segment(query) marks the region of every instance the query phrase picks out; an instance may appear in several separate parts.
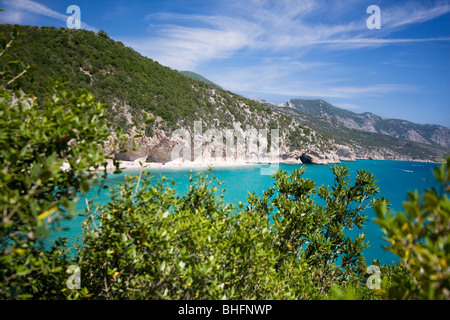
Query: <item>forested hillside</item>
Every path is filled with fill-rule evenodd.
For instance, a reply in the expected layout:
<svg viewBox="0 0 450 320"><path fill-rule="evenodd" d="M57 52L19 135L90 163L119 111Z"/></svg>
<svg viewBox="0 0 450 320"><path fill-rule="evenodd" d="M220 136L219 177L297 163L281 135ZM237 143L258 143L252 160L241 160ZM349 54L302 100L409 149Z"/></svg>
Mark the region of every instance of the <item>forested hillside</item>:
<svg viewBox="0 0 450 320"><path fill-rule="evenodd" d="M48 98L48 88L57 80L64 83L66 88L70 90L86 89L101 101L106 102L111 131L119 127L126 132L141 131L150 138L156 128L169 137L173 130L181 128L192 129L194 121L202 121L204 128L231 129L237 126L243 130L280 129L284 159L291 157L290 152L296 150L300 153L316 148L318 153L333 149L333 141L309 128L305 129L303 125L288 116L275 112L270 108L202 81L193 79L143 56L119 42L110 39L105 31L95 32L49 27L18 26L18 36L9 53L12 57L26 62L35 67L33 72L26 76L25 91L32 93L39 99ZM0 32L9 33L14 26L8 25L0 25ZM150 126L145 122L150 117L154 120Z"/></svg>
<svg viewBox="0 0 450 320"><path fill-rule="evenodd" d="M50 27L17 26L18 36L9 50L11 61L20 60L35 67L24 75L23 91L34 94L41 102L50 97L49 89L56 81L63 84L67 90L87 89L95 97L106 104L106 111L112 136L119 127L132 140L142 147L139 154L127 154L121 159L128 160L145 157L150 161L166 162L175 143L170 138L173 131L182 128L191 131L195 121L201 121L205 129L238 129L256 132L260 129L279 129L281 141L280 160L290 163L310 162L315 163L330 163L361 158L439 161L440 157L449 153L447 148L426 145L386 136L366 134L344 125L339 120L347 115L327 115L326 120L322 114L297 108L280 108L250 100L208 83L200 75L173 70L141 55L132 49L110 38L105 31L94 32ZM10 25L0 25L0 32L10 33L14 27ZM132 136L144 136L138 142L134 141Z"/></svg>

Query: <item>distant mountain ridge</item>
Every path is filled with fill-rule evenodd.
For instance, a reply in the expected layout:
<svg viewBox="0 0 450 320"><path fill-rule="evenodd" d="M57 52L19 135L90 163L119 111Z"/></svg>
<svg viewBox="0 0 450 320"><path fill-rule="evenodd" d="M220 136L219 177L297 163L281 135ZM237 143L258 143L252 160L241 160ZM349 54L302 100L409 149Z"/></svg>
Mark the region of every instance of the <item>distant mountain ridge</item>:
<svg viewBox="0 0 450 320"><path fill-rule="evenodd" d="M338 121L339 123L347 128L367 132L383 134L398 138L421 143L435 145L439 145L450 149L450 129L440 125L424 124L417 124L405 120L385 118L368 112L358 114L351 111L336 107L321 99L317 100L291 99L283 106L294 108L306 114L315 116L324 120L328 118L332 118Z"/></svg>
<svg viewBox="0 0 450 320"><path fill-rule="evenodd" d="M218 87L221 87L219 86L213 82L199 74L191 71L180 71L180 73L194 80L196 80L204 82L204 83Z"/></svg>

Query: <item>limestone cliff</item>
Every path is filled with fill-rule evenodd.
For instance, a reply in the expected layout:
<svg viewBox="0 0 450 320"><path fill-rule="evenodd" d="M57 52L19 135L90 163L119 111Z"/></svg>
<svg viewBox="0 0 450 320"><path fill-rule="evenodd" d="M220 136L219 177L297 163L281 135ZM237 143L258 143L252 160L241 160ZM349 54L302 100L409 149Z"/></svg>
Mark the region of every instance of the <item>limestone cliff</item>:
<svg viewBox="0 0 450 320"><path fill-rule="evenodd" d="M302 148L296 149L291 147L288 142L286 130L279 133L279 145L276 152L270 153L272 147L268 145L268 137L263 137L255 127L244 131L237 124L233 131L235 136L245 137L240 149L237 140L230 150L226 141L227 129L216 130L220 141L204 134L196 138L193 132L187 131L188 139L181 139L175 135L168 136L164 131L154 128L152 137L145 137L133 138L135 130L128 134L127 146L131 150L123 153L116 153L116 160L134 161L138 159L144 159L149 162L162 163L173 161L199 161L208 162L220 159L235 162L250 162L271 163L275 162L291 164L299 164L303 163L314 164L330 164L356 160L355 154L351 148L341 145L333 145L326 151L313 144L305 144ZM201 147L200 158L194 156L196 144ZM260 149L263 143L266 149Z"/></svg>

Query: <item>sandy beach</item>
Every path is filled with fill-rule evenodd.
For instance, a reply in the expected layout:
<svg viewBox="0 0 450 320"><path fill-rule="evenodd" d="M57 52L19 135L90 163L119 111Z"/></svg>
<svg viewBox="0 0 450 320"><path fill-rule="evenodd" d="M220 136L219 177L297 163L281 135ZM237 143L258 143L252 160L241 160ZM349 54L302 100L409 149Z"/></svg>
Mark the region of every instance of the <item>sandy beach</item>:
<svg viewBox="0 0 450 320"><path fill-rule="evenodd" d="M263 163L258 162L244 161L206 161L200 162L182 161L173 161L165 163L144 162L136 160L137 161L120 161L120 169L125 170L138 170L142 168L145 169L187 169L215 167L232 167L253 166L257 166ZM108 169L114 169L112 162L108 165Z"/></svg>
<svg viewBox="0 0 450 320"><path fill-rule="evenodd" d="M215 168L224 167L241 167L250 166L269 165L270 163L255 161L234 160L234 161L217 160L203 161L204 162L196 161L172 161L164 163L146 162L140 159L133 161L119 161L119 169L124 170L156 169L192 169L203 168L205 169L209 167ZM111 171L115 170L112 160L108 159L107 162L107 170ZM65 171L69 170L70 166L66 161L60 168ZM99 170L103 170L103 167L97 169Z"/></svg>

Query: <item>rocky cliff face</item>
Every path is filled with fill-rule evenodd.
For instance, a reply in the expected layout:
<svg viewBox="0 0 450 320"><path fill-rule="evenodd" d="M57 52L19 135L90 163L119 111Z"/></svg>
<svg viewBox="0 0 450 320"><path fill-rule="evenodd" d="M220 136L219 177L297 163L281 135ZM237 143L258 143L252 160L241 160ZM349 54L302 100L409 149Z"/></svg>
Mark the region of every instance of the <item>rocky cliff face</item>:
<svg viewBox="0 0 450 320"><path fill-rule="evenodd" d="M331 117L347 128L367 132L388 135L393 137L426 144L432 144L439 145L443 147L450 148L450 129L439 125L423 124L418 124L403 120L397 119L389 119L367 112L358 114L348 110L338 108L322 100L308 100L294 99L288 101L284 106L296 109L306 114L316 116L324 119Z"/></svg>
<svg viewBox="0 0 450 320"><path fill-rule="evenodd" d="M273 150L268 144L267 138L261 136L257 129L242 131L233 130L235 136L245 137L245 143L240 145L238 141L230 148L226 140L227 130L217 130L219 141L206 135L196 137L191 131L182 139L175 135L167 136L164 131L154 129L152 137L133 138L133 134L129 134L127 145L130 149L134 146L137 150L129 151L115 154L117 160L134 161L140 159L150 162L163 163L174 161L193 161L207 163L217 161L267 163L308 164L331 164L343 161L356 161L356 156L352 149L346 146L337 145L325 152L312 144L300 149L294 149L287 143L286 134L280 133L279 146ZM202 146L198 153L199 157L195 157L196 146Z"/></svg>
<svg viewBox="0 0 450 320"><path fill-rule="evenodd" d="M140 159L144 159L149 162L162 163L173 161L182 161L211 162L218 161L276 163L278 162L295 164L304 163L325 164L356 160L352 149L342 145L338 145L331 139L326 138L311 128L303 125L295 119L276 112L265 113L248 105L244 99L234 102L239 104L239 111L244 115L235 115L228 107L227 102L222 96L219 90L214 89L209 93L211 106L218 114L226 114L230 121L225 123L214 119L209 121L198 114L198 121L194 122L200 124L201 132L195 131L194 124L188 125L180 119L179 128L169 133L164 127L164 120L156 115L151 130L136 127L135 114L132 107L116 99L112 105L114 123L124 123L126 127L131 127L126 134L127 140L126 146L129 151L115 154L116 160L133 161ZM272 146L271 141L279 141L274 153L270 153ZM149 130L152 134L146 135Z"/></svg>
<svg viewBox="0 0 450 320"><path fill-rule="evenodd" d="M138 160L159 163L165 163L173 161L192 161L204 163L212 163L217 161L236 162L305 164L331 164L360 159L395 160L440 161L440 157L449 151L426 145L416 145L393 138L386 139L387 135L382 135L376 132L377 117L371 114L362 115L366 120L361 122L351 118L345 119L341 114L334 118L324 111L317 115L309 115L298 111L296 104L291 101L283 107L276 107L273 114L256 113L249 108L244 101L239 102L239 106L244 113L244 119L252 119L253 125L244 125L226 108L224 99L213 89L210 101L216 112L226 113L232 120L225 125L217 121L205 121L199 116L200 123L204 131L197 138L193 127L179 123L181 129L187 131L184 139L178 135L166 132L161 126L163 119L156 116L150 135L146 137L144 129L134 126L132 107L115 99L112 109L115 113L116 122L126 123L131 128L126 135L128 140L126 146L130 151L114 154L117 160L133 161ZM279 132L279 147L275 156L270 156L269 140L271 140L271 128L277 128ZM406 134L412 140L425 142L421 135L411 128ZM439 132L443 134L444 138L435 136L435 140L445 144L445 130ZM266 136L261 136L260 128L269 128ZM231 129L232 138L232 150L227 144ZM281 113L288 115L288 123L279 117ZM355 128L370 132L368 136ZM319 128L325 136L312 128ZM311 112L313 106L309 106L307 110ZM268 150L264 154L264 147Z"/></svg>
<svg viewBox="0 0 450 320"><path fill-rule="evenodd" d="M193 126L180 125L180 129L185 130L185 136L179 134L167 133L160 125L164 121L156 116L150 135L146 136L143 129L139 129L134 126L131 107L118 102L113 106L119 117L133 127L127 134L127 146L131 151L116 154L116 159L121 160L134 161L138 159L158 163L164 163L175 161L211 163L219 161L233 162L274 163L301 164L331 164L360 159L413 160L439 162L441 155L446 154L445 150L425 145L415 145L411 142L390 138L385 141L386 137L377 133L363 134L359 131L342 127L337 120L328 115L322 120L314 120L292 108L278 108L285 110L290 117L288 122L280 123L279 113L275 112L266 118L261 114L257 114L246 108L245 102L239 106L244 110L247 117L252 118L255 125L244 125L239 121L235 121L227 128L219 122L214 123L209 125L199 117L203 131L197 137ZM267 136L261 136L260 128L278 128L279 144L277 155L271 157L269 153L270 149L271 129L266 132ZM218 112L222 112L223 106L217 102L211 102ZM327 136L322 135L311 127L321 128ZM219 102L220 98L214 92L214 99ZM230 130L233 140L229 138ZM226 144L232 140L231 146ZM267 149L266 154L263 147ZM329 127L331 131L326 131ZM342 136L338 135L343 132ZM135 150L131 150L135 146Z"/></svg>
<svg viewBox="0 0 450 320"><path fill-rule="evenodd" d="M179 128L185 130L189 141L175 134L167 132L162 125L165 121L156 115L150 135L146 136L143 128L136 128L135 114L132 107L115 99L111 109L115 112L114 122L123 123L132 129L127 132L127 152L115 154L117 160L132 161L138 160L159 163L165 163L173 161L192 161L206 163L212 163L217 161L236 162L273 163L302 164L331 164L362 159L410 160L439 161L442 150L435 150L430 146L431 152L419 155L411 151L415 146L404 147L405 143L392 139L381 144L371 142L386 139L376 132L377 116L370 114L361 115L365 121L345 117L345 112L334 117L326 112L326 103L320 106L325 109L313 115L300 112L295 101L290 101L283 107L275 107L273 114L264 114L248 107L245 100L236 101L243 116L237 117L227 106L227 102L218 90L212 88L209 92L211 107L217 113L226 114L230 120L226 123L213 119L209 121L198 117L204 131L196 140L193 126L186 125L180 118ZM272 158L260 148L265 146L269 152L270 129L279 129L279 146L277 155ZM238 143L239 137L244 139L239 147L235 145L232 151L227 144L227 135L231 129L234 142ZM425 142L421 135L411 128L407 133L412 140ZM308 112L315 112L314 104L304 106ZM261 137L259 129L268 129L266 137ZM361 129L372 134L367 137L363 135ZM281 113L287 114L290 118L280 118ZM324 136L312 128L323 130Z"/></svg>
<svg viewBox="0 0 450 320"><path fill-rule="evenodd" d="M384 128L393 132L378 132L377 122L378 116L368 113L362 114L355 118L352 112L334 107L320 100L292 100L285 104L271 107L276 111L289 115L302 124L310 126L320 133L331 138L334 146L341 162L347 159L374 159L439 162L440 158L450 154L449 148L445 147L447 131L437 126L431 126L436 144L432 144L414 129L404 132L409 139L395 137L395 130L399 129L393 124ZM344 150L351 150L351 156L347 157L348 152ZM437 138L437 132L441 133L443 137ZM346 149L338 150L344 145ZM396 120L404 123L409 124L405 121ZM307 156L304 161L309 161Z"/></svg>

